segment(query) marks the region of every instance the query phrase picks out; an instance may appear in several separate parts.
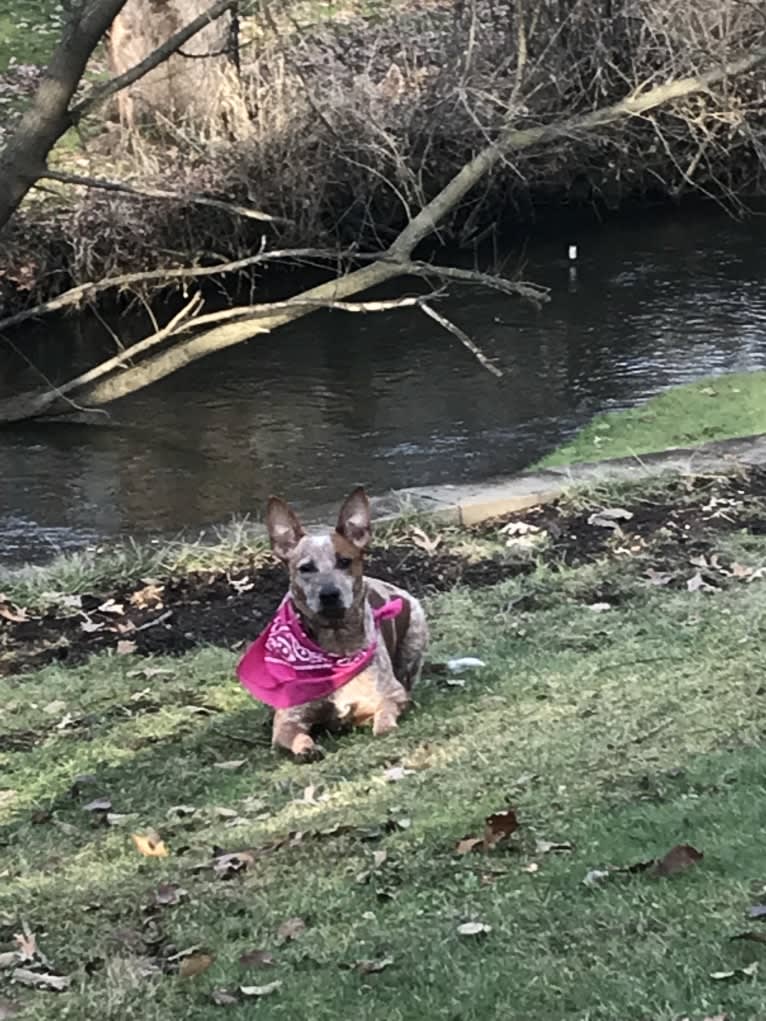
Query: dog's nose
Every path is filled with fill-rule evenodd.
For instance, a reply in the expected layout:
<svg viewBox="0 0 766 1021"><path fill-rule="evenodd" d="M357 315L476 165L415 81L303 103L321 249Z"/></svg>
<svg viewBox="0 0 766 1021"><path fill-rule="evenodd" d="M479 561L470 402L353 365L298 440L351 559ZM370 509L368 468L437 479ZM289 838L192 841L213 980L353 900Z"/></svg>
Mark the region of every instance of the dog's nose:
<svg viewBox="0 0 766 1021"><path fill-rule="evenodd" d="M339 604L341 596L340 590L335 585L324 585L320 590L319 597L322 607L329 608L336 608Z"/></svg>

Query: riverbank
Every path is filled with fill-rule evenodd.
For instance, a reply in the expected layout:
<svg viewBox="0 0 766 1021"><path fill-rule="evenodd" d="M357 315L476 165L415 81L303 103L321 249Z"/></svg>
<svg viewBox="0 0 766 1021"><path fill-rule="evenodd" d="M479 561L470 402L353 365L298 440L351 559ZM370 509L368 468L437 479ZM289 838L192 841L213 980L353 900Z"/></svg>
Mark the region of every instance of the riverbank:
<svg viewBox="0 0 766 1021"><path fill-rule="evenodd" d="M396 734L374 742L366 732L324 739L326 758L299 767L269 752L267 713L243 693L231 676L245 634L225 630L249 606L253 633L260 626L253 611L273 564L233 556L199 574L226 586L217 635L195 632L211 604L184 624L169 576L147 583L143 564L114 587L91 579L65 592L62 574L48 576L50 591L114 602L56 607L93 644L62 658L33 658L0 681L2 711L0 819L4 880L0 894L0 1002L9 1017L17 1004L29 1017L91 1019L96 1013L131 1018L248 1016L254 1006L268 1019L309 1011L320 1021L344 1016L420 1018L425 995L434 1018L459 1013L469 1021L515 1013L532 1021L650 1016L655 1020L757 1015L761 943L742 934L759 926L761 848L756 810L766 762L760 749L764 718L758 633L766 602L761 574L766 542L755 526L766 518L766 478L755 470L744 478L704 477L577 493L558 505L471 528L404 522L379 545L378 558L426 597L434 642L415 707ZM485 815L511 808L519 829L491 850L468 851L464 838L482 835ZM174 651L140 644L176 619L193 640ZM174 614L151 628L94 644L98 635L118 624L159 617ZM478 656L484 668L450 674L440 665L453 656ZM50 599L40 588L13 609L34 619ZM658 868L648 866L679 844L691 845ZM481 578L468 570L489 560L495 573ZM12 980L16 968L40 985L34 989ZM455 576L444 572L449 558L466 566ZM3 636L24 626L3 616Z"/></svg>
<svg viewBox="0 0 766 1021"><path fill-rule="evenodd" d="M52 296L70 284L137 271L172 268L198 258L228 261L253 253L264 236L272 247L381 248L511 116L516 128L530 127L604 106L622 97L632 84L693 73L713 36L721 49L719 15L711 9L702 20L670 15L658 0L636 12L616 9L607 23L598 0L579 5L562 20L558 0L549 0L520 24L516 5L505 0L473 4L417 0L381 13L380 5L347 6L325 19L303 4L282 32L255 23L244 30L259 42L242 53L242 83L252 115L251 132L234 142L195 135L193 125L169 137L126 138L116 125L91 117L78 137L66 137L51 158L54 167L84 176L116 178L145 189L170 186L181 195L196 193L265 211L278 220L266 223L182 201L142 198L50 181L29 197L4 239L0 297L8 310ZM525 223L563 208L591 208L598 215L630 202L677 201L689 193L715 197L735 210L764 191L757 136L764 112L762 98L750 79L733 80L724 99L692 100L645 120L636 119L559 144L513 154L443 224L440 239L470 248L504 222ZM763 30L755 11L744 8L723 26L726 52L756 45ZM34 78L35 49L25 72L6 70L6 91L25 88ZM725 135L707 130L708 122L731 124ZM97 58L94 73L103 73L103 58ZM572 53L584 54L573 66Z"/></svg>

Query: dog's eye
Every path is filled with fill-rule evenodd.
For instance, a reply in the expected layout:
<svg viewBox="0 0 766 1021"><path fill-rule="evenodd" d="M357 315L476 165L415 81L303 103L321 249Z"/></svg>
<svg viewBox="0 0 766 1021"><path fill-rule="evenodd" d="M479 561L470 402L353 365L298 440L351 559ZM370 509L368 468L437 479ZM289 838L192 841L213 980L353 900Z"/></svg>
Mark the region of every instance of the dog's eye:
<svg viewBox="0 0 766 1021"><path fill-rule="evenodd" d="M298 569L301 573L305 574L314 573L317 569L316 564L312 561L308 561L299 565Z"/></svg>
<svg viewBox="0 0 766 1021"><path fill-rule="evenodd" d="M337 568L344 570L349 569L352 564L352 560L350 557L340 556L340 555L336 557L336 564Z"/></svg>

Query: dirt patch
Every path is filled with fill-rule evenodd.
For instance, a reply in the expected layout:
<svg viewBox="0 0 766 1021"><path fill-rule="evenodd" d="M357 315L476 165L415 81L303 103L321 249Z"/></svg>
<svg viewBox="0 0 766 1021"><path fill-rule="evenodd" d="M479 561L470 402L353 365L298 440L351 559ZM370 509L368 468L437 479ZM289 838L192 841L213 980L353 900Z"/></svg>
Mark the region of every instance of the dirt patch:
<svg viewBox="0 0 766 1021"><path fill-rule="evenodd" d="M281 565L256 566L241 563L228 571L195 572L158 583L156 594L141 597L142 585L124 586L82 595L76 606L52 608L44 613L20 613L28 620L0 620L0 675L32 670L52 662L79 663L93 653L112 648L140 655L177 655L204 643L236 649L253 640L265 625L286 592L287 574ZM417 596L443 591L460 584L477 587L492 585L508 577L531 570L531 564L510 556L473 560L448 551L428 553L412 545L395 544L373 552L368 560L368 574L402 585Z"/></svg>

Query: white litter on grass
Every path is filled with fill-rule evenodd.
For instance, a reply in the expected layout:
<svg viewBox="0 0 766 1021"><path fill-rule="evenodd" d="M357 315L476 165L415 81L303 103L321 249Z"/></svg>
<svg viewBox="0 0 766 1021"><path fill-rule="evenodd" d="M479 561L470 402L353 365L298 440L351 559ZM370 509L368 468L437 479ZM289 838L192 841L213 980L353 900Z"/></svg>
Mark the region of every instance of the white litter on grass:
<svg viewBox="0 0 766 1021"><path fill-rule="evenodd" d="M452 673L458 673L462 670L478 669L486 667L486 663L480 659L473 657L461 657L452 659L447 662L447 669Z"/></svg>

